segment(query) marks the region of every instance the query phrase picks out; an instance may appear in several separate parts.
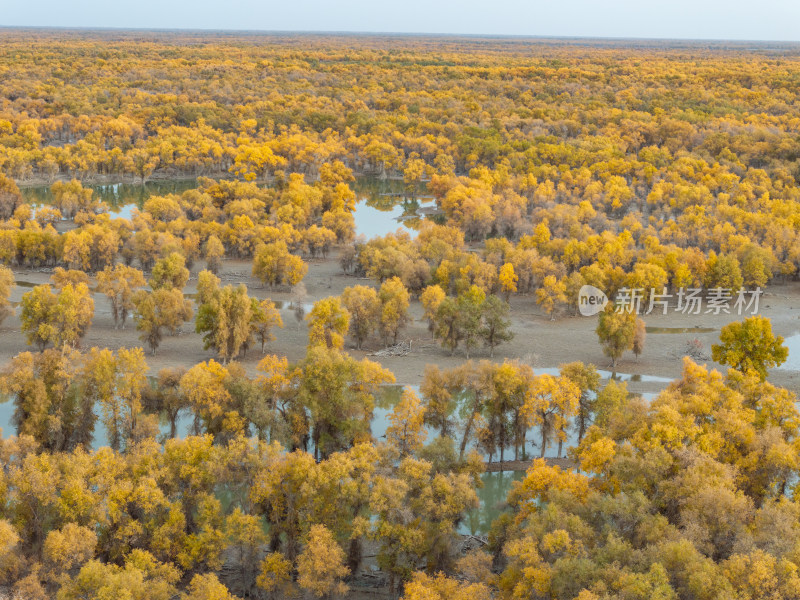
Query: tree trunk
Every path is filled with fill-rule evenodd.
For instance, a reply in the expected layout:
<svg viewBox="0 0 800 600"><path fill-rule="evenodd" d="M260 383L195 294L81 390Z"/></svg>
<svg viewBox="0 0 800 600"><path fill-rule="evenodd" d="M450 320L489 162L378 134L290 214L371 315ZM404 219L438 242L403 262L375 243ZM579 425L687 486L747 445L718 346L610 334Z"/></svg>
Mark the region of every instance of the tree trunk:
<svg viewBox="0 0 800 600"><path fill-rule="evenodd" d="M170 425L170 433L169 435L170 439L175 439L177 432L177 413L169 415Z"/></svg>
<svg viewBox="0 0 800 600"><path fill-rule="evenodd" d="M362 559L362 550L360 537L355 537L350 540L350 542L348 550L347 563L351 573L355 574L361 563Z"/></svg>
<svg viewBox="0 0 800 600"><path fill-rule="evenodd" d="M544 458L546 450L547 444L547 436L546 421L543 417L541 427L541 453L539 457Z"/></svg>
<svg viewBox="0 0 800 600"><path fill-rule="evenodd" d="M465 450L476 414L473 410L467 422L464 433L461 443L460 448L459 459L462 460L464 455Z"/></svg>

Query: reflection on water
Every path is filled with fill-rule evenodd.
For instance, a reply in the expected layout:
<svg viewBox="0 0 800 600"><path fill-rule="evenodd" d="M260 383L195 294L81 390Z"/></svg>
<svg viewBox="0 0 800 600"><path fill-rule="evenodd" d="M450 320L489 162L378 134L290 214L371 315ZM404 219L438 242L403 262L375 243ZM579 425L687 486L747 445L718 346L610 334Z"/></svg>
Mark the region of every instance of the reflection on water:
<svg viewBox="0 0 800 600"><path fill-rule="evenodd" d="M596 369L602 380L612 380L620 382L634 382L664 384L671 383L674 378L657 376L648 374L632 374L622 373L600 369ZM558 368L548 367L534 367L534 371L536 375L545 374L557 376L561 373Z"/></svg>
<svg viewBox="0 0 800 600"><path fill-rule="evenodd" d="M407 387L419 395L419 386L387 385L382 385L375 397L375 408L373 412L373 418L371 422L371 430L373 438L377 441L384 441L386 430L391 424L389 417L394 407L399 401L404 390ZM431 432L429 431L429 440L431 437Z"/></svg>
<svg viewBox="0 0 800 600"><path fill-rule="evenodd" d="M708 333L716 331L716 328L706 327L701 327L697 326L693 327L662 327L648 326L645 328L647 333L656 334L675 334L698 333Z"/></svg>
<svg viewBox="0 0 800 600"><path fill-rule="evenodd" d="M518 471L507 471L505 472L488 472L481 475L483 487L477 490L480 506L467 514L459 529L459 534L484 535L489 532L492 522L508 509L506 498L512 486L513 482L522 480L526 472Z"/></svg>
<svg viewBox="0 0 800 600"><path fill-rule="evenodd" d="M12 418L14 410L14 404L10 401L4 401L4 397L0 395L0 430L4 438L7 438L13 435L16 435L16 430L12 424Z"/></svg>
<svg viewBox="0 0 800 600"><path fill-rule="evenodd" d="M12 400L4 401L4 397L0 396L0 427L3 439L16 435L17 431L12 422L15 407ZM107 430L101 418L102 414L102 408L98 403L94 409L97 419L95 423L92 446L95 450L108 445L108 439ZM188 411L181 411L177 420L177 437L184 438L190 435L194 419ZM159 428L161 435L165 438L169 435L170 429L169 421L164 413L159 418Z"/></svg>
<svg viewBox="0 0 800 600"><path fill-rule="evenodd" d="M130 209L134 206L141 207L148 198L155 195L178 194L197 187L197 179L190 179L162 180L147 181L144 185L125 183L94 185L85 185L84 188L90 188L94 190L94 198L102 201L109 205L114 213L119 214L122 209L126 208L124 216L130 216ZM52 203L54 199L49 186L37 186L21 188L22 195L26 202L37 205Z"/></svg>
<svg viewBox="0 0 800 600"><path fill-rule="evenodd" d="M354 216L357 235L363 235L369 238L395 232L398 228L406 230L412 235L424 217L417 211L431 212L435 206L432 196L407 193L404 182L396 180L384 180L373 177L358 177L352 185L358 199ZM197 187L197 179L147 181L144 185L124 183L83 186L94 190L95 198L108 204L113 217L130 218L134 207L141 208L148 197L157 195L178 194ZM20 189L26 201L35 207L52 203L54 199L49 186L37 186Z"/></svg>
<svg viewBox="0 0 800 600"><path fill-rule="evenodd" d="M298 305L298 303L288 301L276 300L272 300L277 310L294 311ZM313 309L314 303L303 303L299 303L303 310L305 314L309 312Z"/></svg>
<svg viewBox="0 0 800 600"><path fill-rule="evenodd" d="M422 220L422 209L429 212L436 206L433 197L406 191L404 182L396 180L382 180L374 178L363 177L357 179L354 185L358 200L354 214L357 235L363 235L367 238L395 233L399 229L404 230L412 236Z"/></svg>
<svg viewBox="0 0 800 600"><path fill-rule="evenodd" d="M477 490L481 506L469 513L461 524L459 531L464 534L485 535L489 531L491 522L507 509L505 501L513 482L521 480L526 473L519 471L506 471L504 472L488 472L481 475L483 487ZM375 398L375 406L371 429L373 437L377 442L384 441L386 431L390 424L390 413L401 397L403 390L407 387L419 394L419 386L386 385L381 387ZM16 431L12 424L14 405L12 401L0 402L0 427L4 437L15 435ZM188 410L180 411L177 423L177 436L182 439L191 434L194 419ZM97 449L107 444L107 430L99 417L95 424L93 448ZM528 440L522 458L538 457L539 453L535 447L535 441L538 437L538 428L532 428L529 432ZM161 415L159 421L161 435L166 438L170 429L169 422L165 415ZM565 446L566 448L577 444L576 432L570 430ZM433 441L438 433L428 429L428 441ZM547 456L555 456L555 444L550 447ZM98 417L102 414L101 406L97 405L94 410ZM650 401L656 394L641 394Z"/></svg>

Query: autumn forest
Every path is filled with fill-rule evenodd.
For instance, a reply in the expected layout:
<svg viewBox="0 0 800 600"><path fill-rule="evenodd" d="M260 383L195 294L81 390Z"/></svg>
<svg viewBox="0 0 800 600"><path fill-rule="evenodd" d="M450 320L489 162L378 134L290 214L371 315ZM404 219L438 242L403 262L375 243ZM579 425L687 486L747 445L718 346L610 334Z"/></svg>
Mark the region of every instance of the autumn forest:
<svg viewBox="0 0 800 600"><path fill-rule="evenodd" d="M444 600L786 600L800 598L800 409L800 45L458 37L0 29L0 597L18 600L281 600L290 598ZM587 313L586 289L608 301Z"/></svg>

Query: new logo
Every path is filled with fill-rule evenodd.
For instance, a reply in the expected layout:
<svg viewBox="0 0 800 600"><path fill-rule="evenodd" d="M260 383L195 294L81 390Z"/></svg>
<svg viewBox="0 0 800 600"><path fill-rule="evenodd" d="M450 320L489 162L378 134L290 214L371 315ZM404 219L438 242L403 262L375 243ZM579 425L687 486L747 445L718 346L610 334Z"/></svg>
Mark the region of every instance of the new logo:
<svg viewBox="0 0 800 600"><path fill-rule="evenodd" d="M603 310L609 301L606 295L602 290L590 285L583 285L579 291L578 300L578 308L581 315L586 316L592 316L597 314Z"/></svg>

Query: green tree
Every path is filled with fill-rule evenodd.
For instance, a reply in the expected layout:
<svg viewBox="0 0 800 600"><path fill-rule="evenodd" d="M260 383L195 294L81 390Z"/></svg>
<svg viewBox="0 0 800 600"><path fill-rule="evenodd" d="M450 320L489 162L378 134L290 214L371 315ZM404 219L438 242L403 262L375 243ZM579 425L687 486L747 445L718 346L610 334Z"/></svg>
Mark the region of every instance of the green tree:
<svg viewBox="0 0 800 600"><path fill-rule="evenodd" d="M88 330L91 324L94 312L94 302L85 283L74 286L68 284L55 295L49 285L37 286L22 296L21 313L22 329L28 344L36 344L41 351L50 343L57 347L67 346L75 347Z"/></svg>
<svg viewBox="0 0 800 600"><path fill-rule="evenodd" d="M312 427L312 438L315 448L315 454L325 457L336 451L345 450L357 442L368 440L375 401L374 395L380 384L394 382L393 375L376 363L365 359L359 361L335 349L320 344L309 347L306 357L299 365L301 371L298 393L300 402L307 409Z"/></svg>
<svg viewBox="0 0 800 600"><path fill-rule="evenodd" d="M193 312L191 300L186 299L180 289L159 288L153 291L141 290L134 293L132 300L135 310L134 317L137 329L141 332L140 339L147 344L153 355L160 344L166 331L175 332L180 328L182 324L191 320Z"/></svg>
<svg viewBox="0 0 800 600"><path fill-rule="evenodd" d="M377 292L371 287L359 285L345 288L341 296L341 303L350 315L349 333L356 342L356 347L360 350L363 343L375 330L381 318L381 304Z"/></svg>
<svg viewBox="0 0 800 600"><path fill-rule="evenodd" d="M128 448L133 444L155 434L157 425L152 418L145 418L143 412L143 394L147 386L147 365L141 348L121 349L115 354L109 350L93 348L87 356L84 367L85 395L101 406L102 420L107 432L109 446L116 451Z"/></svg>
<svg viewBox="0 0 800 600"><path fill-rule="evenodd" d="M253 315L253 301L247 294L247 288L242 283L236 288L230 285L203 294L205 300L198 308L195 326L196 332L203 334L204 344L205 349L213 348L226 363L237 356L250 339L252 333L251 326Z"/></svg>
<svg viewBox="0 0 800 600"><path fill-rule="evenodd" d="M441 340L442 346L450 351L450 355L452 356L463 338L462 323L458 304L455 298L449 297L445 297L439 304L435 314L435 323L434 336Z"/></svg>
<svg viewBox="0 0 800 600"><path fill-rule="evenodd" d="M171 439L177 436L177 428L179 415L181 411L189 407L188 403L180 388L180 381L185 372L184 368L163 368L158 371L156 379L152 387L146 391L145 406L151 412L165 415L170 427L168 438Z"/></svg>
<svg viewBox="0 0 800 600"><path fill-rule="evenodd" d="M618 360L624 352L631 349L633 345L635 333L636 317L635 313L625 311L617 312L611 303L599 315L598 325L596 331L604 354L612 359L611 368L615 367Z"/></svg>
<svg viewBox="0 0 800 600"><path fill-rule="evenodd" d="M162 288L182 290L185 286L189 279L190 274L185 265L186 261L183 255L177 252L172 253L156 262L152 270L149 282L150 286L154 291Z"/></svg>
<svg viewBox="0 0 800 600"><path fill-rule="evenodd" d="M93 411L93 400L81 390L81 355L75 350L48 349L36 355L26 352L16 355L0 374L0 392L14 398L14 412L11 420L19 436L31 436L43 449L54 452L69 451L80 445L88 448L91 444L96 418Z"/></svg>
<svg viewBox="0 0 800 600"><path fill-rule="evenodd" d="M720 288L734 291L738 290L743 286L744 280L741 271L740 264L736 257L724 254L717 255L712 252L707 261L706 268L705 287L709 289L714 288Z"/></svg>
<svg viewBox="0 0 800 600"><path fill-rule="evenodd" d="M481 337L481 332L483 312L486 296L484 292L478 287L473 285L458 296L456 300L456 307L459 323L458 328L461 333L461 338L464 344L466 357L469 358L470 350L477 346ZM500 325L496 321L495 325Z"/></svg>
<svg viewBox="0 0 800 600"><path fill-rule="evenodd" d="M225 519L225 533L229 551L233 553L235 558L237 582L245 594L249 595L255 586L258 573L259 561L262 546L268 541L264 529L262 519L256 515L246 514L238 507Z"/></svg>
<svg viewBox="0 0 800 600"><path fill-rule="evenodd" d="M596 398L600 388L601 377L594 365L589 365L576 361L559 366L560 375L574 383L580 391L580 395L576 417L576 425L578 432L578 443L582 440L594 414Z"/></svg>
<svg viewBox="0 0 800 600"><path fill-rule="evenodd" d="M488 295L482 306L482 322L480 334L486 346L490 347L490 356L494 357L494 348L504 342L507 342L513 339L514 335L511 329L511 322L508 318L510 310L508 303L497 296L493 295Z"/></svg>

